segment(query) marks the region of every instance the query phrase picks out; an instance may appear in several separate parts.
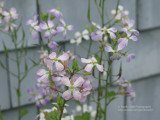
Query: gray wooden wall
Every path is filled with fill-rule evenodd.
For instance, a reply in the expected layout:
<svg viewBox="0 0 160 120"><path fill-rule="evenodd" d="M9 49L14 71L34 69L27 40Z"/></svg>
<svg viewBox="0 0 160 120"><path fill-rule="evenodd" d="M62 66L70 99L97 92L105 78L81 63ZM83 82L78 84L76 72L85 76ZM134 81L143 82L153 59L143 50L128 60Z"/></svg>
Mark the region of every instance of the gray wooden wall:
<svg viewBox="0 0 160 120"><path fill-rule="evenodd" d="M123 6L130 11L130 18L135 19L136 21L136 27L140 32L139 41L130 43L130 48L132 48L132 52L136 54L136 59L131 62L126 64L124 59L123 64L123 74L125 77L133 82L133 87L137 94L135 105L148 106L152 107L153 111L149 112L122 112L118 111L118 106L126 104L131 106L131 103L124 97L118 97L109 107L109 112L108 116L109 120L159 120L160 118L160 65L159 61L160 57L160 18L160 0L120 0L121 5L125 5ZM38 12L38 5L42 11L48 10L48 9L60 7L63 13L68 24L72 24L75 26L75 30L83 30L88 22L87 21L86 13L87 9L87 0L6 0L6 7L10 8L11 6L16 8L22 19L25 24L26 19L31 18L33 14ZM15 90L17 84L15 78L11 76L5 71L0 67L0 104L2 107L4 118L4 120L17 120L17 100ZM25 116L23 120L33 120L38 112L38 108L36 108L33 102L29 102L28 99L29 96L26 91L29 87L30 88L34 87L36 80L36 70L39 68L34 68L27 77L24 81L22 85L22 101L23 108L29 110L29 115ZM15 72L15 64L6 58L4 54L3 49L2 40L4 40L10 50L9 56L14 57L14 53L13 46L9 40L5 35L0 35L0 59L10 70ZM29 43L29 49L28 56L38 58L39 56L38 51L39 50L32 45L39 43L38 40L32 40L29 32L29 28L25 27L27 39ZM109 16L109 11L115 8L117 0L106 0L106 8L107 16ZM91 16L94 21L99 22L99 21L96 9L92 2L92 6L93 13ZM116 73L119 68L119 62L115 62L112 69L112 73ZM66 41L64 47L66 50L73 49L73 45L71 45ZM87 52L83 49L79 47L77 49L82 53L79 53L83 55ZM68 39L72 37L74 33L68 33ZM61 37L57 37L57 41L61 41ZM93 50L96 49L96 45L94 45ZM83 44L87 46L86 42ZM21 67L24 67L22 63ZM30 65L33 63L29 63ZM95 83L96 86L96 80Z"/></svg>

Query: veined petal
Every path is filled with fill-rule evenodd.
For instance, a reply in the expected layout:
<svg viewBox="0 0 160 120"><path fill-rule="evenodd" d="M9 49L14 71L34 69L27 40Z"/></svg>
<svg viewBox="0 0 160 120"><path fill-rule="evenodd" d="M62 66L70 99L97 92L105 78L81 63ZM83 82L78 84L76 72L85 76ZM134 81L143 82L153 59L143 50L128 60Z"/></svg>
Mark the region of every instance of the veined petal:
<svg viewBox="0 0 160 120"><path fill-rule="evenodd" d="M79 77L74 83L74 87L78 87L82 86L83 82L84 84L84 79L81 77Z"/></svg>
<svg viewBox="0 0 160 120"><path fill-rule="evenodd" d="M84 63L90 63L92 61L89 59L81 58L81 62Z"/></svg>
<svg viewBox="0 0 160 120"><path fill-rule="evenodd" d="M92 68L93 68L93 64L87 64L84 70L88 72L91 72Z"/></svg>
<svg viewBox="0 0 160 120"><path fill-rule="evenodd" d="M51 28L54 26L54 22L50 20L48 20L48 27Z"/></svg>
<svg viewBox="0 0 160 120"><path fill-rule="evenodd" d="M54 52L52 52L49 56L50 59L52 59L56 58L56 53Z"/></svg>
<svg viewBox="0 0 160 120"><path fill-rule="evenodd" d="M45 74L46 74L47 71L45 69L41 69L37 71L37 75L41 76Z"/></svg>
<svg viewBox="0 0 160 120"><path fill-rule="evenodd" d="M57 71L62 71L64 68L65 67L61 64L63 63L61 63L57 61L56 63L55 61L55 64Z"/></svg>
<svg viewBox="0 0 160 120"><path fill-rule="evenodd" d="M61 79L62 84L66 86L70 87L71 85L69 78L65 76L64 75Z"/></svg>
<svg viewBox="0 0 160 120"><path fill-rule="evenodd" d="M96 64L97 69L101 72L103 72L103 65Z"/></svg>
<svg viewBox="0 0 160 120"><path fill-rule="evenodd" d="M44 38L49 39L51 34L51 32L50 31L46 31L44 34Z"/></svg>
<svg viewBox="0 0 160 120"><path fill-rule="evenodd" d="M129 38L133 40L133 41L137 41L137 37L134 35Z"/></svg>
<svg viewBox="0 0 160 120"><path fill-rule="evenodd" d="M114 51L111 46L106 46L105 49L105 51L110 52L114 52Z"/></svg>
<svg viewBox="0 0 160 120"><path fill-rule="evenodd" d="M62 97L66 100L68 100L72 98L71 92L72 91L69 90L65 91L62 95Z"/></svg>
<svg viewBox="0 0 160 120"><path fill-rule="evenodd" d="M78 90L74 90L73 92L73 96L75 100L80 100L81 98L81 94Z"/></svg>
<svg viewBox="0 0 160 120"><path fill-rule="evenodd" d="M65 30L64 27L60 27L60 26L56 28L57 30L57 32L63 32Z"/></svg>
<svg viewBox="0 0 160 120"><path fill-rule="evenodd" d="M40 24L40 28L44 30L48 29L48 27L46 23L45 22L41 22Z"/></svg>
<svg viewBox="0 0 160 120"><path fill-rule="evenodd" d="M65 61L69 59L69 54L68 53L65 53L57 58L60 59L58 60Z"/></svg>

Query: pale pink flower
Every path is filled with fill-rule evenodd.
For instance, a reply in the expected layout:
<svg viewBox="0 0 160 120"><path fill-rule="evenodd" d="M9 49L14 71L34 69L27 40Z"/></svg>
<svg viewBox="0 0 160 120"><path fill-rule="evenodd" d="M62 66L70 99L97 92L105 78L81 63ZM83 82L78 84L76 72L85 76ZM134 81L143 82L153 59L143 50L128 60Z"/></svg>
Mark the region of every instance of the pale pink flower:
<svg viewBox="0 0 160 120"><path fill-rule="evenodd" d="M13 32L15 27L16 28L19 27L15 24L11 22L7 22L7 24L5 28L4 27L4 31L9 31Z"/></svg>
<svg viewBox="0 0 160 120"><path fill-rule="evenodd" d="M69 88L68 90L63 93L62 97L66 100L68 100L72 98L72 97L76 100L80 100L81 98L80 88L84 82L84 79L81 77L77 78L76 81L70 80L69 79L69 78L64 76L64 77L61 78L61 80L62 84L63 84Z"/></svg>
<svg viewBox="0 0 160 120"><path fill-rule="evenodd" d="M97 62L97 60L93 57L89 59L81 58L81 62L83 63L87 63L87 64L84 69L85 71L90 72L91 72L92 69L95 65L99 71L102 72L103 72L103 65L99 65Z"/></svg>
<svg viewBox="0 0 160 120"><path fill-rule="evenodd" d="M62 17L64 15L57 9L52 9L47 11L57 17Z"/></svg>
<svg viewBox="0 0 160 120"><path fill-rule="evenodd" d="M4 18L6 22L10 22L9 21L12 17L14 20L18 19L18 15L15 8L11 8L9 12L5 11L4 10L2 14L6 17Z"/></svg>
<svg viewBox="0 0 160 120"><path fill-rule="evenodd" d="M55 63L56 68L58 71L62 71L64 69L64 65L61 63L69 59L69 54L68 53L64 53L60 56L58 58L55 52L52 52L49 56L50 59L53 60L54 65ZM60 63L60 61L61 61L61 62Z"/></svg>
<svg viewBox="0 0 160 120"><path fill-rule="evenodd" d="M0 3L0 12L2 15L3 11L3 7L5 3L6 2L2 1Z"/></svg>

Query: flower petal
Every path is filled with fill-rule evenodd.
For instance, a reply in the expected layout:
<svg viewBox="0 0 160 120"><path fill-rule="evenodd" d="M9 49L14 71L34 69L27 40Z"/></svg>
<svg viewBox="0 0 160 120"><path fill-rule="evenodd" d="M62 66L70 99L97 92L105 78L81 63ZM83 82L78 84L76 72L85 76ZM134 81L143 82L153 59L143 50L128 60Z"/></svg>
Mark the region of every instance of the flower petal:
<svg viewBox="0 0 160 120"><path fill-rule="evenodd" d="M73 96L75 100L80 100L81 98L81 94L78 90L74 90L73 92Z"/></svg>
<svg viewBox="0 0 160 120"><path fill-rule="evenodd" d="M61 80L62 84L69 87L71 86L70 82L68 77L64 76L61 78Z"/></svg>
<svg viewBox="0 0 160 120"><path fill-rule="evenodd" d="M65 91L62 95L62 97L66 100L68 100L72 98L71 92L72 91L69 90Z"/></svg>
<svg viewBox="0 0 160 120"><path fill-rule="evenodd" d="M52 52L49 56L50 59L52 59L56 58L56 53L54 52Z"/></svg>
<svg viewBox="0 0 160 120"><path fill-rule="evenodd" d="M103 65L96 64L97 69L101 72L103 72Z"/></svg>
<svg viewBox="0 0 160 120"><path fill-rule="evenodd" d="M89 59L81 58L81 62L84 63L90 63L92 61Z"/></svg>
<svg viewBox="0 0 160 120"><path fill-rule="evenodd" d="M56 67L57 71L61 71L65 68L64 67L61 63L57 61L58 62L55 62Z"/></svg>
<svg viewBox="0 0 160 120"><path fill-rule="evenodd" d="M79 77L74 83L74 87L78 87L82 86L83 82L84 84L84 79L81 77Z"/></svg>
<svg viewBox="0 0 160 120"><path fill-rule="evenodd" d="M106 46L105 49L105 51L110 52L114 52L114 51L111 46Z"/></svg>
<svg viewBox="0 0 160 120"><path fill-rule="evenodd" d="M93 64L87 64L84 70L88 72L91 72L92 68L93 68Z"/></svg>

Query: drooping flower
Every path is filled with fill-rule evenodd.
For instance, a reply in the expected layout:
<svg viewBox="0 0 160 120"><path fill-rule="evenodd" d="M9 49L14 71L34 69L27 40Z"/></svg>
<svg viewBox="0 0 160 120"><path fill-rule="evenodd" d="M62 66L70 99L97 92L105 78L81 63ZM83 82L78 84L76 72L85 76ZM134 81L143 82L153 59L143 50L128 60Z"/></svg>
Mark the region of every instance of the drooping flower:
<svg viewBox="0 0 160 120"><path fill-rule="evenodd" d="M61 80L62 84L63 84L69 88L68 90L63 93L62 97L66 100L68 100L72 98L72 97L76 100L80 100L81 98L80 88L84 82L84 79L81 77L77 78L77 80L76 81L70 80L69 79L69 78L64 76L64 77L61 78Z"/></svg>
<svg viewBox="0 0 160 120"><path fill-rule="evenodd" d="M52 9L47 11L52 14L56 17L62 17L64 15L58 10L60 9Z"/></svg>
<svg viewBox="0 0 160 120"><path fill-rule="evenodd" d="M114 17L116 20L123 20L121 21L125 23L127 19L128 20L129 11L125 10L124 9L122 5L119 5L118 8L118 10L116 14L116 10L112 10L111 13Z"/></svg>
<svg viewBox="0 0 160 120"><path fill-rule="evenodd" d="M6 17L4 18L6 22L10 22L9 21L12 17L14 20L18 19L18 15L15 8L11 8L9 12L5 11L2 12L2 14Z"/></svg>
<svg viewBox="0 0 160 120"><path fill-rule="evenodd" d="M57 32L63 32L63 38L66 39L67 30L72 31L74 29L73 25L66 25L65 21L62 19L60 19L60 23L61 22L63 26L59 26L55 29L57 29Z"/></svg>
<svg viewBox="0 0 160 120"><path fill-rule="evenodd" d="M56 51L57 49L58 44L56 42L52 40L52 42L51 40L48 44L48 46L52 51Z"/></svg>
<svg viewBox="0 0 160 120"><path fill-rule="evenodd" d="M129 37L133 32L135 35L139 35L139 32L135 29L133 28L134 24L134 20L127 20L126 22L127 24L128 25L123 28L122 27L122 31L126 32L126 33Z"/></svg>
<svg viewBox="0 0 160 120"><path fill-rule="evenodd" d="M60 56L58 58L55 52L52 52L49 56L50 59L53 60L54 65L55 63L56 68L58 71L62 71L64 68L64 64L63 66L62 62L68 60L69 58L69 54L68 53L64 53Z"/></svg>
<svg viewBox="0 0 160 120"><path fill-rule="evenodd" d="M45 22L44 21L40 23L40 28L43 30L45 30L44 37L44 38L49 39L51 38L51 35L55 35L54 36L58 33L57 32L53 27L54 27L54 22L50 20L48 20L47 23Z"/></svg>
<svg viewBox="0 0 160 120"><path fill-rule="evenodd" d="M77 43L78 46L82 41L82 39L89 40L89 35L87 34L89 34L88 30L85 29L82 33L78 32L75 33L75 38L70 40L70 43Z"/></svg>
<svg viewBox="0 0 160 120"><path fill-rule="evenodd" d="M118 42L120 46L126 47L128 44L128 40L130 40L130 39L134 41L137 41L137 37L134 35L127 35L127 37L118 39Z"/></svg>
<svg viewBox="0 0 160 120"><path fill-rule="evenodd" d="M97 60L93 57L89 59L81 58L81 62L83 63L87 63L87 64L84 69L85 71L90 72L91 72L92 69L95 65L99 71L102 72L103 72L103 65L99 65L97 62Z"/></svg>
<svg viewBox="0 0 160 120"><path fill-rule="evenodd" d="M11 22L7 22L7 24L5 28L4 27L4 31L9 31L13 32L15 27L16 28L19 27L15 24Z"/></svg>
<svg viewBox="0 0 160 120"><path fill-rule="evenodd" d="M127 54L126 57L127 62L129 62L133 59L135 59L135 54Z"/></svg>
<svg viewBox="0 0 160 120"><path fill-rule="evenodd" d="M99 30L97 32L92 34L91 37L92 35L93 40L96 39L94 40L99 39L104 35L110 34L108 35L110 35L111 39L115 39L116 37L115 32L117 32L117 29L113 27L111 28L106 28L105 25L102 29L101 26L93 22L91 23ZM94 38L95 37L97 38Z"/></svg>

